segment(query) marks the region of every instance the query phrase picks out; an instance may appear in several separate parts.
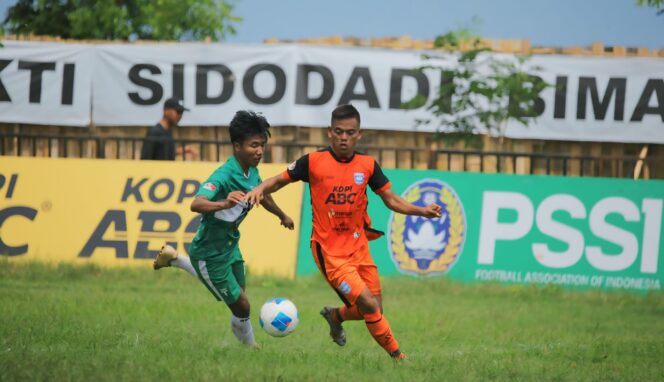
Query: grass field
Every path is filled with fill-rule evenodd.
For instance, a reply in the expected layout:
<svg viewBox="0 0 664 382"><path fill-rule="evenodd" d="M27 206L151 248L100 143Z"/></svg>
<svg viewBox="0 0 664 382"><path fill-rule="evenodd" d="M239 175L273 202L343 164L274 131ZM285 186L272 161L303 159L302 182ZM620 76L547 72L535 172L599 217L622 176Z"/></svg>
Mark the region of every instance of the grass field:
<svg viewBox="0 0 664 382"><path fill-rule="evenodd" d="M154 272L147 264L145 270L101 269L97 267L51 266L36 264L20 265L0 260L0 380L54 380L175 381L336 380L426 380L567 380L664 381L664 294L641 295L589 292L573 292L552 288L457 284L438 279L393 278L384 280L385 312L403 349L411 356L409 364L394 364L374 342L361 322L346 323L348 345L340 349L327 337L327 327L317 313L324 304L337 304L336 295L317 277L293 281L249 276L249 295L256 313L261 303L273 296L290 297L300 308L301 324L291 336L278 339L265 335L252 317L262 350L245 349L238 344L228 328L229 314L193 277L173 268Z"/></svg>

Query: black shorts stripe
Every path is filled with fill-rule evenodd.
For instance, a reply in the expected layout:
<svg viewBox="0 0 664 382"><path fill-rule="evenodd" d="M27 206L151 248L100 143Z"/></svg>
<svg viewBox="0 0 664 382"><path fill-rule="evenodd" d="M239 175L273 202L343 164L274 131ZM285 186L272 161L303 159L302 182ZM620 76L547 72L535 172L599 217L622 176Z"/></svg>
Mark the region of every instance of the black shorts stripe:
<svg viewBox="0 0 664 382"><path fill-rule="evenodd" d="M322 253L322 249L319 243L314 241L315 245L315 249L318 260L321 267L321 270L327 281L327 277L324 259Z"/></svg>
<svg viewBox="0 0 664 382"><path fill-rule="evenodd" d="M347 299L330 281L327 276L324 258L322 252L322 248L318 242L314 242L315 244L315 249L316 255L320 265L321 271L324 277L339 297L346 307L351 307L352 305Z"/></svg>

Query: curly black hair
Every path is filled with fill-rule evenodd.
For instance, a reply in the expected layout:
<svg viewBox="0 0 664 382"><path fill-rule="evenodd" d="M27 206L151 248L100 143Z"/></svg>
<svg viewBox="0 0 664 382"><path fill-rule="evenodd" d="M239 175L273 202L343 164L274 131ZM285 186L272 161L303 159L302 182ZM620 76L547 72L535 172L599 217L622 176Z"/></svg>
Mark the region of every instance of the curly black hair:
<svg viewBox="0 0 664 382"><path fill-rule="evenodd" d="M229 129L231 140L234 143L238 143L242 144L247 138L257 135L264 136L267 140L271 135L269 130L270 126L265 117L258 113L248 110L239 110L235 115L230 124Z"/></svg>

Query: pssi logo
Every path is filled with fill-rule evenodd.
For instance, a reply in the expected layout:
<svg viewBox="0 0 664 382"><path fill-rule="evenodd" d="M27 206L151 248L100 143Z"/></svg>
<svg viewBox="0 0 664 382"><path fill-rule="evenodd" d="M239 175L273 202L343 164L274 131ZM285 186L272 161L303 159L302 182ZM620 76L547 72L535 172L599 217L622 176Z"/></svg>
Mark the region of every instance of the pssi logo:
<svg viewBox="0 0 664 382"><path fill-rule="evenodd" d="M618 196L606 196L593 203L589 203L571 194L552 194L537 204L529 195L517 192L497 191L484 191L483 196L478 255L478 264L494 265L497 258L505 259L513 256L512 250L496 249L499 242L528 243L532 257L545 268L564 269L585 263L600 271L611 272L625 271L634 266L641 274L657 274L659 267L661 234L664 199L650 197L639 200L637 194L631 199ZM502 211L511 211L517 218L511 222L505 222L498 218ZM557 249L546 236L566 244L566 249ZM557 217L561 212L573 218L566 222ZM605 243L611 243L614 249L610 249Z"/></svg>
<svg viewBox="0 0 664 382"><path fill-rule="evenodd" d="M26 219L32 221L34 221L37 215L37 210L27 206L12 206L0 209L0 231L1 233L3 224L11 219ZM15 191L18 180L18 174L13 174L8 177L0 174L0 193L1 197L7 200L11 200ZM12 245L9 244L4 241L2 236L0 233L0 255L9 256L16 256L26 254L28 251L28 244Z"/></svg>
<svg viewBox="0 0 664 382"><path fill-rule="evenodd" d="M352 186L334 186L332 191L326 199L325 204L333 204L337 205L350 204L354 204L357 194L356 192L351 192L353 188Z"/></svg>
<svg viewBox="0 0 664 382"><path fill-rule="evenodd" d="M133 202L141 204L155 204L160 205L169 202L169 207L174 203L181 204L186 198L193 197L201 184L195 180L185 179L177 186L173 180L166 178L157 179L151 182L149 178L136 179L128 178L121 196L121 203ZM165 210L158 211L152 210L139 210L136 218L140 223L139 239L133 249L133 258L153 259L158 249L149 250L150 241L159 240L177 248L176 233L183 225L182 217L176 212ZM128 228L128 213L134 215L129 207L128 209L111 209L106 212L92 233L78 256L83 257L91 257L99 248L109 248L115 251L115 258L129 258L129 246L127 238ZM197 215L185 224L185 237L191 237L197 231L201 218ZM190 243L184 243L185 251L188 251Z"/></svg>
<svg viewBox="0 0 664 382"><path fill-rule="evenodd" d="M442 208L442 212L439 218L428 219L423 217L391 213L388 229L388 250L397 269L404 273L418 276L423 275L431 275L447 273L458 259L462 252L466 234L466 219L462 203L453 189L445 183L435 179L424 179L413 184L401 195L406 201L418 206L426 206L433 203L439 204Z"/></svg>

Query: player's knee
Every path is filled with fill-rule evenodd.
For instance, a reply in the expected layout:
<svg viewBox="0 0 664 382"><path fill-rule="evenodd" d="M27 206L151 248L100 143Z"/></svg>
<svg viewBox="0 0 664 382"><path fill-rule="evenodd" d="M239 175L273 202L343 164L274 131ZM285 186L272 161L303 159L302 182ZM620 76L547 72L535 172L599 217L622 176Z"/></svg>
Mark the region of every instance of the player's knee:
<svg viewBox="0 0 664 382"><path fill-rule="evenodd" d="M242 295L237 299L237 301L233 303L228 305L232 313L237 317L244 318L249 317L250 313L250 304L247 298Z"/></svg>
<svg viewBox="0 0 664 382"><path fill-rule="evenodd" d="M362 295L361 298L357 301L360 311L363 315L377 312L381 311L381 307L373 296L365 298Z"/></svg>
<svg viewBox="0 0 664 382"><path fill-rule="evenodd" d="M375 300L376 299L379 309L382 315L383 312L383 310L382 297L379 295L374 295Z"/></svg>

